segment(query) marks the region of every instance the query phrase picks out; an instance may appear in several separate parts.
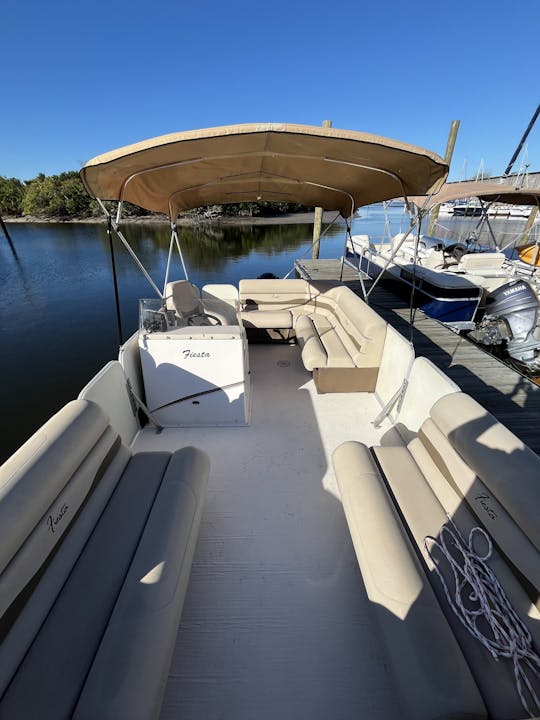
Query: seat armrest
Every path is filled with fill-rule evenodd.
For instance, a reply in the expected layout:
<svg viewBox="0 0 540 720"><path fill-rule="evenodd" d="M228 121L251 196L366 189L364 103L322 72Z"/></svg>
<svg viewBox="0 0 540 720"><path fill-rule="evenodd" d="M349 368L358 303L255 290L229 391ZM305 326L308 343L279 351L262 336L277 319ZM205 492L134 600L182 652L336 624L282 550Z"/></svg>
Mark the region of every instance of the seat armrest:
<svg viewBox="0 0 540 720"><path fill-rule="evenodd" d="M143 720L158 716L179 624L202 514L210 464L207 454L193 447L187 447L173 453L112 615L86 682L74 715L75 720Z"/></svg>
<svg viewBox="0 0 540 720"><path fill-rule="evenodd" d="M420 720L436 718L486 718L484 704L464 658L417 557L368 448L358 442L345 442L333 453L333 462L344 508L363 579L384 644L387 657L403 702L405 716Z"/></svg>

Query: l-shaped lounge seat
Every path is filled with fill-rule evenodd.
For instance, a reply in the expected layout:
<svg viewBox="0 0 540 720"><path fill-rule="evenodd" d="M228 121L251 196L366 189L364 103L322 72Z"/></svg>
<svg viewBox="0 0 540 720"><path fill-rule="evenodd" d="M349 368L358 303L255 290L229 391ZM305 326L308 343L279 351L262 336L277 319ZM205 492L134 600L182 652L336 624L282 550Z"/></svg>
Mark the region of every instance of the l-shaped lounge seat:
<svg viewBox="0 0 540 720"><path fill-rule="evenodd" d="M12 720L35 718L46 720L68 717L92 720L148 720L158 715L166 682L202 514L210 463L205 453L190 446L172 453L154 452L132 454L97 403L80 398L66 405L0 468L0 523L3 531L0 558L0 717ZM121 373L118 362L111 369Z"/></svg>
<svg viewBox="0 0 540 720"><path fill-rule="evenodd" d="M382 318L348 288L327 283L312 283L299 279L289 280L241 280L239 286L240 300L242 307L241 317L245 326L250 328L294 331L302 352L302 360L306 369L313 372L315 383L319 392L374 391L382 354L387 324Z"/></svg>
<svg viewBox="0 0 540 720"><path fill-rule="evenodd" d="M386 656L402 698L404 718L492 718L496 720L513 720L527 716L516 689L513 663L507 659L496 661L478 641L470 636L451 609L441 583L423 546L426 535L438 538L449 515L466 539L472 527L484 527L496 547L489 561L511 603L531 633L537 652L540 647L540 534L537 515L540 498L540 459L473 399L463 393L425 358L416 358L403 402L380 446L369 448L358 442L347 442L334 451L333 461L344 509L364 582L378 625ZM455 587L449 566L435 553L437 564L450 588Z"/></svg>

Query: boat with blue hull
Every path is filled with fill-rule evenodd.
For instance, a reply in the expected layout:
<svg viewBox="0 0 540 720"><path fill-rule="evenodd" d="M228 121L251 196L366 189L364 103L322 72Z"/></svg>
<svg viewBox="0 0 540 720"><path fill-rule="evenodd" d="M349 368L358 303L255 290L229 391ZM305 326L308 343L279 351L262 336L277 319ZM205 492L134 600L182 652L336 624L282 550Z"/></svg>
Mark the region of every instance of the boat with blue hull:
<svg viewBox="0 0 540 720"><path fill-rule="evenodd" d="M367 235L352 235L347 238L343 262L367 274L375 284L380 281L391 282L396 291L409 297L413 305L420 308L428 315L447 324L457 331L467 332L472 340L490 349L525 373L537 374L540 369L540 279L536 265L508 258L509 247L497 239L488 218L488 211L498 203L529 209L529 218L516 245L527 243L537 255L538 239L530 246L530 237L540 202L540 189L520 189L497 183L468 182L446 184L434 196L408 197L411 214L411 225L408 232L396 234L388 240L376 243ZM418 228L427 214L466 196L471 197L484 213L474 228L469 228L466 238L458 240L419 234ZM487 234L489 245L480 243L480 238ZM507 297L513 298L509 305L502 300ZM435 227L436 213L431 224Z"/></svg>
<svg viewBox="0 0 540 720"><path fill-rule="evenodd" d="M424 268L409 262L402 265L394 264L385 270L370 258L361 252L361 246L358 242L358 236L352 236L347 243L345 258L348 264L367 274L374 281L382 275L385 282L392 284L392 288L399 294L410 298L412 293L413 303L431 317L446 323L471 323L477 313L482 297L482 288L466 279L457 275L450 275L434 278L432 273L426 272Z"/></svg>

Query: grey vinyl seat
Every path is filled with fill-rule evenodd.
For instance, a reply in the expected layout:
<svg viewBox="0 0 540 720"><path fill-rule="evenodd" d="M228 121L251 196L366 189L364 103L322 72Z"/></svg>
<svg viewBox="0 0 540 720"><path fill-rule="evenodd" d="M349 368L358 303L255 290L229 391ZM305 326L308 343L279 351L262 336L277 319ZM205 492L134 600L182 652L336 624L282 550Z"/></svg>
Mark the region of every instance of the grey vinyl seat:
<svg viewBox="0 0 540 720"><path fill-rule="evenodd" d="M228 325L230 323L227 317L221 313L212 310L208 311L200 297L196 288L188 280L179 280L167 284L165 293L166 307L170 310L174 310L177 316L189 325Z"/></svg>
<svg viewBox="0 0 540 720"><path fill-rule="evenodd" d="M150 720L158 717L168 676L202 516L210 467L208 456L196 447L182 447L172 453L159 451L133 452L123 441L104 410L91 400L78 399L63 407L0 468L0 523L3 531L0 547L0 719L17 720L72 718L78 720Z"/></svg>

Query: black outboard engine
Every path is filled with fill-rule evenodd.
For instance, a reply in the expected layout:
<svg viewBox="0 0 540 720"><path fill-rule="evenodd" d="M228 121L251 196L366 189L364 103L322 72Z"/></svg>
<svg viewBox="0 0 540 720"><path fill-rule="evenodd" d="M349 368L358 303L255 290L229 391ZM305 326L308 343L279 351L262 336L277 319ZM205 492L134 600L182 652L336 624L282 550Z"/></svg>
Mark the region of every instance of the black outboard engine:
<svg viewBox="0 0 540 720"><path fill-rule="evenodd" d="M538 322L539 299L529 283L523 280L516 280L505 284L493 291L487 296L484 317L471 334L472 338L483 345L501 345L505 342L506 352L510 357L520 368L532 372L538 372L540 368L540 330Z"/></svg>

